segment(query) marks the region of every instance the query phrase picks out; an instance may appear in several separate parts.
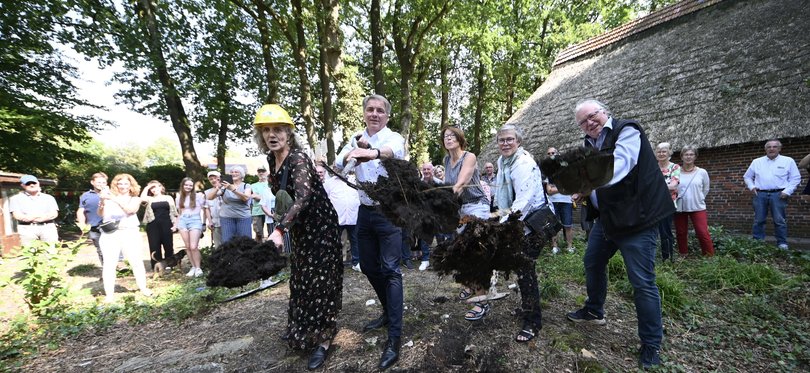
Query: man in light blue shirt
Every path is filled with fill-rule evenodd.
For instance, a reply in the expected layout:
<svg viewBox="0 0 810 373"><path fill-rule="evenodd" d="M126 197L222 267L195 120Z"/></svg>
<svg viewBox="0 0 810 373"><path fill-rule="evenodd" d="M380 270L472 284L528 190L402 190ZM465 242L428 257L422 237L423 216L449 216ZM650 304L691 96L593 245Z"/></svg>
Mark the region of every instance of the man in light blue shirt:
<svg viewBox="0 0 810 373"><path fill-rule="evenodd" d="M771 139L766 142L765 146L766 156L754 159L744 175L744 180L748 189L753 193L753 204L755 214L752 235L754 239L761 240L765 239L765 223L770 209L775 229L775 234L778 247L783 250L787 250L787 227L785 212L789 196L793 193L802 179L794 159L780 155L782 144L778 139Z"/></svg>

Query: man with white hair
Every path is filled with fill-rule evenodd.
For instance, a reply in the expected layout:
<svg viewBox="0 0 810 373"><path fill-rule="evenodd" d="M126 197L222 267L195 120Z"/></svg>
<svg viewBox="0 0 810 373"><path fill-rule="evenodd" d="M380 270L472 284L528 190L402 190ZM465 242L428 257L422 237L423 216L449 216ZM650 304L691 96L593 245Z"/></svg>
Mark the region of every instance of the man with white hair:
<svg viewBox="0 0 810 373"><path fill-rule="evenodd" d="M795 162L792 158L779 155L783 144L777 139L769 139L765 145L766 156L754 159L744 175L744 180L748 189L753 193L753 204L755 213L752 233L753 239L764 240L765 236L765 224L769 210L771 212L778 247L783 250L788 250L787 237L787 224L785 214L788 199L794 192L801 180L801 176Z"/></svg>
<svg viewBox="0 0 810 373"><path fill-rule="evenodd" d="M614 155L614 166L612 178L608 183L583 196L589 200L588 217L595 220L583 259L586 278L587 297L583 308L567 314L569 320L578 323L606 324L604 308L607 292L607 263L618 250L623 257L629 281L634 290L634 300L638 323L638 333L641 343L639 366L644 369L660 365L660 349L663 337L663 331L660 296L655 277L655 266L657 227L659 221L674 214L675 208L651 146L642 127L637 121L614 118L605 105L593 99L586 99L575 106L575 122L585 134L585 146ZM579 195L575 193L574 198L579 199Z"/></svg>

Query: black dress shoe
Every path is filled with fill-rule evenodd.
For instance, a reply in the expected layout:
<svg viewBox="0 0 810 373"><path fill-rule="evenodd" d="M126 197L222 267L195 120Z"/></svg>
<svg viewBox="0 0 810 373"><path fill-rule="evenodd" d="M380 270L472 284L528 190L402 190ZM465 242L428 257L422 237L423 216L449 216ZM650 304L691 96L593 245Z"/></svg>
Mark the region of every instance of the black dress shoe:
<svg viewBox="0 0 810 373"><path fill-rule="evenodd" d="M363 329L363 332L367 332L376 329L389 325L389 321L385 314L384 314L379 317L373 320L372 320L365 325Z"/></svg>
<svg viewBox="0 0 810 373"><path fill-rule="evenodd" d="M386 343L381 358L379 365L379 369L384 370L392 366L398 361L400 348L400 338L389 338Z"/></svg>
<svg viewBox="0 0 810 373"><path fill-rule="evenodd" d="M404 262L404 266L408 269L413 269L415 268L411 260L405 260Z"/></svg>
<svg viewBox="0 0 810 373"><path fill-rule="evenodd" d="M328 354L328 350L322 346L319 345L311 354L308 362L307 369L312 370L317 369L322 366Z"/></svg>

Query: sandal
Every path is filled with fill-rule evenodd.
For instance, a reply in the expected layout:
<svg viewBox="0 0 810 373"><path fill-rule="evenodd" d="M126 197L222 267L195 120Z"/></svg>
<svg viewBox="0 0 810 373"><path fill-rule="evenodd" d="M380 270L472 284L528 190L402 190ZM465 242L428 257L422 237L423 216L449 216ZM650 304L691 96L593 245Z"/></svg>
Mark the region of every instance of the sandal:
<svg viewBox="0 0 810 373"><path fill-rule="evenodd" d="M487 303L475 303L475 306L465 314L464 319L470 321L476 321L482 319L490 310L491 306ZM481 311L476 311L474 307L478 307Z"/></svg>
<svg viewBox="0 0 810 373"><path fill-rule="evenodd" d="M471 291L472 290L466 289L468 288L463 288L458 295L458 298L461 300L465 300L469 298L473 295Z"/></svg>
<svg viewBox="0 0 810 373"><path fill-rule="evenodd" d="M515 341L519 343L527 343L532 340L540 329L533 326L529 322L524 322L523 327L516 336Z"/></svg>

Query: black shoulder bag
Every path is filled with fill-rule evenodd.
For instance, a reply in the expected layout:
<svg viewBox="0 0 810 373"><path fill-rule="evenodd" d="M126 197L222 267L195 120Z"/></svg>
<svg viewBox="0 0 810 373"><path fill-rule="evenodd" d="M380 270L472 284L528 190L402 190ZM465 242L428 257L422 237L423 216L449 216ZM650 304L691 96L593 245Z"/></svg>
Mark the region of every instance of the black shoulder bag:
<svg viewBox="0 0 810 373"><path fill-rule="evenodd" d="M553 210L551 209L549 200L545 190L545 186L543 186L543 191L546 203L542 207L531 212L524 218L524 224L529 227L533 234L542 234L547 242L551 240L563 227Z"/></svg>

